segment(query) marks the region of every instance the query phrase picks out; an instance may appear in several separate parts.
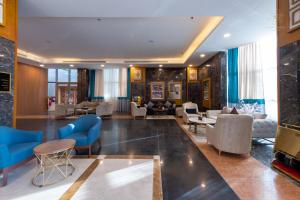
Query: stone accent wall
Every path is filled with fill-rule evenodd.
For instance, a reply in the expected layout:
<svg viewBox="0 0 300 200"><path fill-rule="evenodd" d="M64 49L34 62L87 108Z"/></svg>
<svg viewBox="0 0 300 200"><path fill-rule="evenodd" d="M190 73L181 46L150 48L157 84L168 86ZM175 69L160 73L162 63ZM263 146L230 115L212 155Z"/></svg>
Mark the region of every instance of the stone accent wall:
<svg viewBox="0 0 300 200"><path fill-rule="evenodd" d="M6 72L11 74L11 92L9 93L1 93L0 91L0 126L12 126L13 124L14 99L14 71L15 63L14 56L15 43L11 41L4 38L0 37L0 54L5 56L4 57L0 57L0 71L2 72Z"/></svg>
<svg viewBox="0 0 300 200"><path fill-rule="evenodd" d="M77 103L79 103L83 101L87 101L88 100L89 86L89 70L85 69L78 69L78 78L77 95Z"/></svg>
<svg viewBox="0 0 300 200"><path fill-rule="evenodd" d="M280 48L279 63L278 75L280 80L279 87L280 87L279 96L280 106L279 110L280 116L280 124L283 125L283 123L300 126L300 40L295 42L294 42Z"/></svg>

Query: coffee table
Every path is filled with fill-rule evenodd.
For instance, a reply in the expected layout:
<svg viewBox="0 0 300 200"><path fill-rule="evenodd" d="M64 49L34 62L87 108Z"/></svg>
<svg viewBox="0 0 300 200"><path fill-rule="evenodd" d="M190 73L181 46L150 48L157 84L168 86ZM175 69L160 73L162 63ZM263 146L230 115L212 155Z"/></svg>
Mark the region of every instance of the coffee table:
<svg viewBox="0 0 300 200"><path fill-rule="evenodd" d="M61 140L54 140L41 144L34 148L34 152L38 162L39 167L35 175L32 180L32 184L36 186L41 187L48 185L51 185L72 175L75 169L75 168L70 160L72 151L76 142L75 140L71 139L65 139ZM59 176L54 178L53 172L57 172Z"/></svg>
<svg viewBox="0 0 300 200"><path fill-rule="evenodd" d="M201 120L197 117L193 117L195 118L189 118L189 130L193 129L192 128L193 125L194 127L194 133L197 133L197 127L198 125L205 126L208 124L214 125L216 122L216 120L214 119L204 117L203 116Z"/></svg>

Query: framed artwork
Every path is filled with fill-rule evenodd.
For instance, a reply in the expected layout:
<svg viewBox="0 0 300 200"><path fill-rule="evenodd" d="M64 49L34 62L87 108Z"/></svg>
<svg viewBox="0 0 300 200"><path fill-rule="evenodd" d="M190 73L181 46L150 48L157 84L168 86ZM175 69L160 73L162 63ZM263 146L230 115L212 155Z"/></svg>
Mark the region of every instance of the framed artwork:
<svg viewBox="0 0 300 200"><path fill-rule="evenodd" d="M198 80L197 75L198 75L197 72L197 68L188 68L188 81L197 81Z"/></svg>
<svg viewBox="0 0 300 200"><path fill-rule="evenodd" d="M151 82L150 88L151 92L151 100L164 100L165 98L165 83L160 81L161 82Z"/></svg>
<svg viewBox="0 0 300 200"><path fill-rule="evenodd" d="M137 67L131 67L130 70L130 76L131 82L144 82L145 80L144 81L145 77L145 68Z"/></svg>
<svg viewBox="0 0 300 200"><path fill-rule="evenodd" d="M172 82L174 81L168 83L168 85L169 99L174 100L181 100L182 98L182 83L180 82Z"/></svg>
<svg viewBox="0 0 300 200"><path fill-rule="evenodd" d="M2 25L4 25L4 21L5 7L4 8L5 4L4 6L4 0L0 0L0 25L4 26Z"/></svg>
<svg viewBox="0 0 300 200"><path fill-rule="evenodd" d="M202 81L203 89L203 107L208 108L212 107L211 106L211 79L209 78L207 78Z"/></svg>
<svg viewBox="0 0 300 200"><path fill-rule="evenodd" d="M289 0L289 30L292 31L299 28L300 26L300 0Z"/></svg>
<svg viewBox="0 0 300 200"><path fill-rule="evenodd" d="M142 70L140 69L135 69L134 72L133 76L134 78L133 77L134 81L142 81Z"/></svg>
<svg viewBox="0 0 300 200"><path fill-rule="evenodd" d="M0 72L0 93L10 93L11 91L11 74L9 73L4 72Z"/></svg>

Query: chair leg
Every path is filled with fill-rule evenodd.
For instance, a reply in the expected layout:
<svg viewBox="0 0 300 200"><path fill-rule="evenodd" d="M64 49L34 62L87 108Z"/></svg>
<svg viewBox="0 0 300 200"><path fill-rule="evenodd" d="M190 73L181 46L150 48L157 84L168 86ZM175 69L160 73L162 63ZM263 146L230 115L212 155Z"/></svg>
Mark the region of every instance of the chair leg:
<svg viewBox="0 0 300 200"><path fill-rule="evenodd" d="M89 153L88 158L92 157L91 156L91 144L89 147Z"/></svg>
<svg viewBox="0 0 300 200"><path fill-rule="evenodd" d="M223 151L219 150L219 156L221 156L221 152Z"/></svg>
<svg viewBox="0 0 300 200"><path fill-rule="evenodd" d="M8 173L4 171L3 172L2 185L2 186L6 186L8 181Z"/></svg>

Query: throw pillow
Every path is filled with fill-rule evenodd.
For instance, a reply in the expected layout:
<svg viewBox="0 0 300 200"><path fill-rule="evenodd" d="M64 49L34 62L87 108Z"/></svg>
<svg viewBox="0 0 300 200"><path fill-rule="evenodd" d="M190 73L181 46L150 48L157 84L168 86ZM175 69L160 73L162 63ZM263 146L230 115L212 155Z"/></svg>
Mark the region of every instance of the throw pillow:
<svg viewBox="0 0 300 200"><path fill-rule="evenodd" d="M254 113L253 115L254 119L266 119L267 118L267 114L258 113Z"/></svg>
<svg viewBox="0 0 300 200"><path fill-rule="evenodd" d="M167 109L168 108L172 105L169 101L166 101L164 105Z"/></svg>
<svg viewBox="0 0 300 200"><path fill-rule="evenodd" d="M221 110L221 114L230 114L232 110L231 108L227 107L223 107L222 112Z"/></svg>
<svg viewBox="0 0 300 200"><path fill-rule="evenodd" d="M152 108L154 105L150 100L147 105L149 107L147 108Z"/></svg>
<svg viewBox="0 0 300 200"><path fill-rule="evenodd" d="M189 114L197 114L197 110L195 109L186 109L186 112Z"/></svg>
<svg viewBox="0 0 300 200"><path fill-rule="evenodd" d="M238 110L234 107L230 113L231 114L240 114L236 111Z"/></svg>

